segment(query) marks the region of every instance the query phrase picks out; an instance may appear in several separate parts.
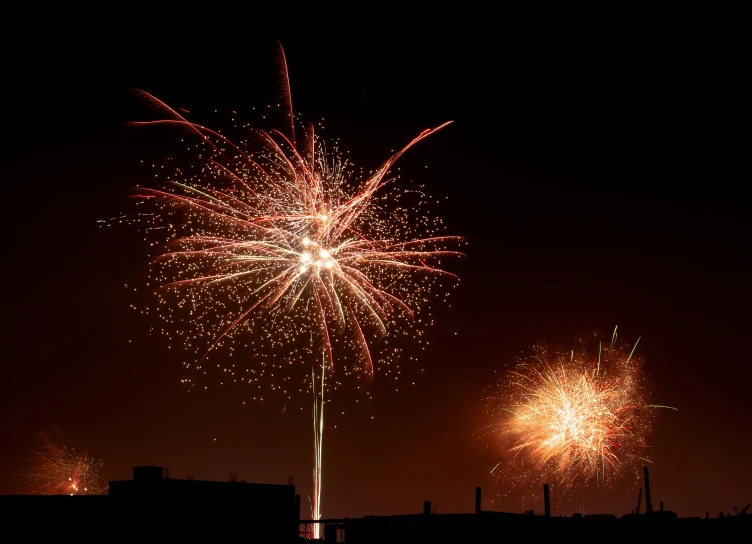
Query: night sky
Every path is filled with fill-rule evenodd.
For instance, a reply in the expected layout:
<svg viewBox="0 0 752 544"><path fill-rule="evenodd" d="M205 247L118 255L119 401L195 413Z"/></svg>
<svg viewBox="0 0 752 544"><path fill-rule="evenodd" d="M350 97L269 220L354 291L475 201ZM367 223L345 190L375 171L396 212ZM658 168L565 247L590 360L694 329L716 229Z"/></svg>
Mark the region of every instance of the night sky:
<svg viewBox="0 0 752 544"><path fill-rule="evenodd" d="M436 209L450 233L467 238L466 259L446 266L463 278L449 305L435 307L436 322L420 365L403 365L404 383L374 376L372 403L359 394L341 395L328 406L324 445L323 517L420 512L426 499L441 513L472 511L476 485L490 502L495 488L488 474L499 452L493 438L483 435L485 389L537 341L568 344L596 329L639 343L653 387L653 401L679 409L661 412L650 441L652 500L683 516L716 515L752 501L750 405L750 235L745 70L741 36L723 19L671 15L664 18L580 28L507 21L474 31L446 26L422 37L388 29L356 38L278 34L288 60L294 110L305 120L326 119L324 137L339 139L361 166L374 167L424 129L452 119L454 123L402 157L397 165L416 174L443 203ZM134 464L169 466L173 478L227 480L231 471L250 482L283 483L292 475L306 510L313 462L310 396L288 403L272 394L255 403L241 385L186 392L180 356L149 330L153 322L129 308L135 286L143 296L148 251L136 230L98 223L128 210L131 187L150 182L140 158L162 156L158 142L124 126L149 114L127 89L142 88L172 106L192 111L247 112L276 101L273 41L249 37L238 24L225 35L215 28L210 35L149 25L123 32L30 29L29 40L44 47L19 46L4 68L2 169L4 250L0 373L0 493L15 494L27 455L48 439L104 460L104 480L129 479ZM554 514L578 511L627 513L638 499L632 482L555 506ZM514 495L494 502L493 509L517 512L542 504L523 504Z"/></svg>

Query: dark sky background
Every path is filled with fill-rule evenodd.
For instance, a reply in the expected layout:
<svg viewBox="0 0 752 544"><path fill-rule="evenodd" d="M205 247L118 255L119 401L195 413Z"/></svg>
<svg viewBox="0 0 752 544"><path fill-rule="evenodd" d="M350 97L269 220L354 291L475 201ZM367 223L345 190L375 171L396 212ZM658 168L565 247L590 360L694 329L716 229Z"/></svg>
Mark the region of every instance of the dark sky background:
<svg viewBox="0 0 752 544"><path fill-rule="evenodd" d="M430 166L421 175L434 195L450 197L438 210L451 233L467 237L467 259L451 266L463 278L450 306L438 307L422 374L405 366L416 385L396 391L392 382L375 377L372 402L330 404L324 440L324 517L419 512L426 499L440 512L472 512L476 485L490 502L495 486L487 476L498 452L494 440L482 436L484 388L536 341L568 343L596 328L640 343L658 403L679 408L661 413L651 439L653 501L685 517L727 511L750 502L750 286L747 83L743 40L729 17L673 14L631 21L609 14L596 26L505 20L477 28L449 19L423 36L387 27L376 37L364 31L360 38L279 33L288 60L294 109L306 120L326 119L325 137L338 137L360 162L372 167L424 129L451 119L455 123L404 156L399 167ZM296 412L272 396L242 405L249 393L233 387L188 393L181 386L181 359L148 331L152 322L129 309L132 299L123 285L143 285L147 252L137 232L124 228L99 228L98 221L126 211L131 186L148 182L138 162L144 153L160 156L160 148L146 149L124 124L147 115L126 89L140 88L179 108L246 112L275 101L272 41L248 37L238 21L226 33L214 26L204 32L148 24L125 31L72 32L34 27L6 62L3 91L3 281L0 374L0 493L15 493L27 455L47 438L103 459L105 480L128 479L135 464L169 466L173 477L226 480L232 471L248 481L283 483L292 475L307 507L313 460L309 399L303 395ZM628 512L638 500L633 484L555 506L554 513ZM495 509L520 512L529 507L513 496L492 503Z"/></svg>

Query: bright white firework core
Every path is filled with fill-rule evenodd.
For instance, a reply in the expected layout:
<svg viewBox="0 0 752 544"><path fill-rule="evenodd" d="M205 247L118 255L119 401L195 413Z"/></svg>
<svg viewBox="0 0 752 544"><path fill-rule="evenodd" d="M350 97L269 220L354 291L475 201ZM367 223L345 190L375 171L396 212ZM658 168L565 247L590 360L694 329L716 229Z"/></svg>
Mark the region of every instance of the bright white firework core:
<svg viewBox="0 0 752 544"><path fill-rule="evenodd" d="M330 251L321 247L317 242L312 241L307 237L302 240L302 246L313 248L313 251L306 251L300 254L300 272L303 273L307 271L310 263L313 263L319 270L322 266L328 269L332 268L334 264Z"/></svg>

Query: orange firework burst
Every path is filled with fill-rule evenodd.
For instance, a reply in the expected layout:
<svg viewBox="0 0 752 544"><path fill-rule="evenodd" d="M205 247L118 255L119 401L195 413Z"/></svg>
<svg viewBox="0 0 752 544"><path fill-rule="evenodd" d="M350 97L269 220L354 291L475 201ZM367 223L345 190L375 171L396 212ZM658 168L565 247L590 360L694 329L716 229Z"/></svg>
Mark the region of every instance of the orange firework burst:
<svg viewBox="0 0 752 544"><path fill-rule="evenodd" d="M592 481L609 484L619 477L624 470L639 467L642 460L647 461L647 441L656 405L647 405L648 388L641 355L635 353L635 347L616 339L616 328L610 341L604 342L596 335L588 341L583 341L574 349L566 351L543 345L535 346L533 357L520 363L516 369L506 373L497 409L501 420L498 428L507 454L520 479L551 480L567 488Z"/></svg>
<svg viewBox="0 0 752 544"><path fill-rule="evenodd" d="M192 122L147 93L138 92L170 119L132 124L177 126L195 138L196 146L190 148L199 161L169 173L164 187L139 189L136 197L143 204L154 204L156 212L141 213L135 221L148 223L147 231L161 236L154 244L166 250L152 261L152 281L158 288L157 313L165 322L162 332L192 352L193 360L185 362L193 374L206 371L213 353L218 360L225 382L272 383L272 388L288 393L291 367L296 361L310 364L312 354L324 354L328 370L334 370L335 350L346 374L356 373L372 380L375 362L396 376L400 348L395 342L376 358L371 345L393 333L411 336L422 344L424 329L433 323L429 305L429 293L445 299L459 278L441 267L443 259L464 255L456 249L462 238L441 235L442 221L423 212L429 197L418 187L399 187L389 173L397 159L414 145L448 125L425 130L369 174L359 177L333 144L330 148L315 134L313 124L305 125L305 142L297 145L292 126L287 134L244 126L237 144L213 130ZM239 367L227 363L240 346L252 350L255 364Z"/></svg>
<svg viewBox="0 0 752 544"><path fill-rule="evenodd" d="M165 321L162 332L190 351L188 382L193 386L195 374L218 366L223 382L245 382L260 389L265 384L287 396L307 381L314 394L314 430L315 452L313 518L319 517L324 390L340 383L330 378L336 366L342 375L359 374L365 383L373 379L375 363L396 379L403 344L387 342L387 336L409 336L423 344L424 329L433 324L428 295L445 299L459 278L441 267L443 258L462 256L456 249L462 238L443 235L441 220L423 211L430 198L418 187L401 187L391 169L403 153L451 122L425 130L369 173L357 173L339 152L336 143L327 145L307 122L297 140L286 63L281 53L284 97L283 112L290 124L283 130L263 130L243 124L236 139L189 120L151 95L138 90L138 94L164 115L163 119L133 125L166 125L183 130L193 143L189 149L193 161L168 173L163 187L139 189L139 203L157 206L138 216L150 232L162 235L155 244L165 250L153 260L152 281L158 288L157 314ZM247 348L251 356L237 367L232 361L239 348ZM314 367L296 380L294 368L301 363Z"/></svg>
<svg viewBox="0 0 752 544"><path fill-rule="evenodd" d="M99 481L99 473L103 465L102 461L96 460L81 453L76 453L74 449L50 444L35 452L29 460L29 465L24 474L22 493L36 495L97 495L103 493Z"/></svg>

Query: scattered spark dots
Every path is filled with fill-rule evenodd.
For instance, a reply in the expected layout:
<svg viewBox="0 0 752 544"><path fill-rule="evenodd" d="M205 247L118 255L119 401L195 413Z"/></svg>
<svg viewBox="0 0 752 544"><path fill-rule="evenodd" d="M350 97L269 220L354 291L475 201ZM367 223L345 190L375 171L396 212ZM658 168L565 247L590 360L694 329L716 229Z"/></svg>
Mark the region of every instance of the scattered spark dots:
<svg viewBox="0 0 752 544"><path fill-rule="evenodd" d="M130 221L144 229L149 246L155 249L150 265L148 285L156 286L156 306L140 310L146 315L155 314L162 324L159 331L169 340L167 348L183 347L189 357L183 362L189 373L183 382L190 385L211 366L223 374L237 375L228 362L241 347L250 350L243 363L254 375L248 382L280 390L282 382L311 380L306 372L297 373L297 365L309 366L314 353L326 353L326 370L370 382L378 371L396 378L406 339L416 341L421 352L426 350L425 329L434 325L432 301L446 303L459 278L440 267L446 259L464 256L458 249L465 242L459 237L442 235L443 223L426 209L434 201L420 189L401 187L389 170L406 150L450 123L424 131L367 175L353 166L335 142L326 142L307 124L303 144L277 130L262 130L244 124L233 141L221 132L190 121L149 94L139 93L166 115L164 120L133 123L141 126L165 124L185 131L181 136L189 143L187 156L169 159L174 171L155 164L161 184L152 188L139 188L134 198L137 207L149 206ZM342 381L328 381L327 388L339 386Z"/></svg>

